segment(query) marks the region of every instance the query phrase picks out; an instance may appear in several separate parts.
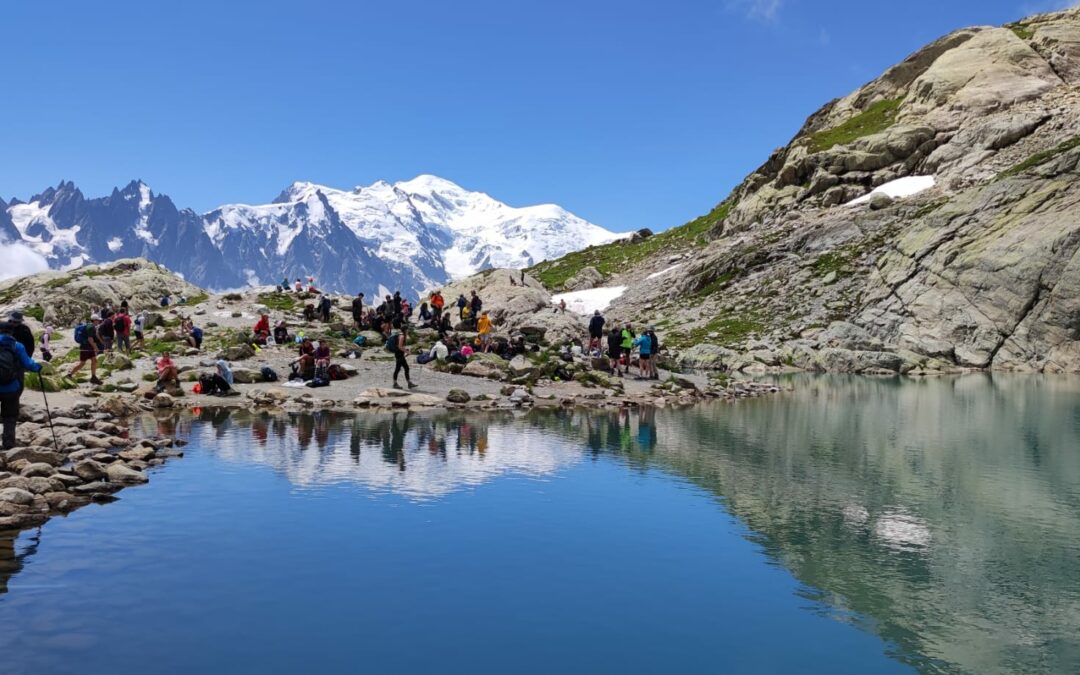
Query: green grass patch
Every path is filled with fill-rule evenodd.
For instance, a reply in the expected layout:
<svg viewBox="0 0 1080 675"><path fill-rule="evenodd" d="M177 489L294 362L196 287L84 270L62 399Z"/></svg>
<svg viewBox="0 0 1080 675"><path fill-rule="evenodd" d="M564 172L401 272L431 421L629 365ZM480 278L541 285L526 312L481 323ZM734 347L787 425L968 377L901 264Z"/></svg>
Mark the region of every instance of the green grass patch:
<svg viewBox="0 0 1080 675"><path fill-rule="evenodd" d="M36 305L27 307L23 310L23 314L33 318L40 322L44 320L45 311L43 307Z"/></svg>
<svg viewBox="0 0 1080 675"><path fill-rule="evenodd" d="M703 299L709 297L726 287L729 283L739 276L740 270L729 270L710 282L694 293L694 298Z"/></svg>
<svg viewBox="0 0 1080 675"><path fill-rule="evenodd" d="M62 277L55 279L49 280L42 285L47 288L52 289L60 288L68 284L75 279L72 277L68 276L66 277Z"/></svg>
<svg viewBox="0 0 1080 675"><path fill-rule="evenodd" d="M188 347L187 342L178 341L172 342L163 340L156 338L148 338L144 340L144 346L142 350L151 355L159 355L165 352L176 353Z"/></svg>
<svg viewBox="0 0 1080 675"><path fill-rule="evenodd" d="M830 251L818 257L813 264L812 268L817 276L825 276L834 271L839 276L847 271L851 263L852 255L849 251L840 250L838 251Z"/></svg>
<svg viewBox="0 0 1080 675"><path fill-rule="evenodd" d="M205 293L199 293L185 299L185 302L181 303L184 306L191 306L199 304L204 302L209 299L209 295Z"/></svg>
<svg viewBox="0 0 1080 675"><path fill-rule="evenodd" d="M1035 30L1031 26L1020 23L1007 24L1007 27L1018 37L1023 40L1028 41L1034 37Z"/></svg>
<svg viewBox="0 0 1080 675"><path fill-rule="evenodd" d="M541 281L549 289L562 290L568 280L575 276L586 267L594 267L605 279L636 265L660 252L682 248L704 246L708 241L708 233L726 219L734 203L729 198L706 214L685 224L635 242L619 241L592 247L568 254L554 261L545 261L528 269L527 273Z"/></svg>
<svg viewBox="0 0 1080 675"><path fill-rule="evenodd" d="M265 293L259 295L257 299L259 303L265 305L269 310L284 311L290 311L294 310L299 306L293 295L285 293Z"/></svg>
<svg viewBox="0 0 1080 675"><path fill-rule="evenodd" d="M753 314L735 316L727 314L716 317L704 325L693 329L687 333L675 332L668 337L667 342L674 347L683 348L704 343L726 346L738 344L751 335L762 332L766 326Z"/></svg>
<svg viewBox="0 0 1080 675"><path fill-rule="evenodd" d="M1022 162L998 174L997 178L1000 179L1017 175L1027 170L1040 165L1059 155L1074 149L1080 146L1080 135L1071 138L1061 143L1054 148L1033 155Z"/></svg>
<svg viewBox="0 0 1080 675"><path fill-rule="evenodd" d="M835 146L848 144L858 139L884 131L894 124L903 98L882 100L872 104L865 110L839 125L813 134L805 141L811 153L823 152Z"/></svg>

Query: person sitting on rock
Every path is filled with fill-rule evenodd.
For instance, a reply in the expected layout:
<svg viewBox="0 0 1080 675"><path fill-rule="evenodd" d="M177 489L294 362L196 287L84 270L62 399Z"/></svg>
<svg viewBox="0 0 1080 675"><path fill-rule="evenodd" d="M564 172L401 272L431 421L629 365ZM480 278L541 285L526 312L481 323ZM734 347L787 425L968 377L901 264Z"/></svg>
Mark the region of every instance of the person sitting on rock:
<svg viewBox="0 0 1080 675"><path fill-rule="evenodd" d="M16 447L16 428L19 412L19 402L24 386L24 371L40 373L42 366L31 358L24 347L13 335L15 326L9 322L2 322L0 326L0 421L2 421L2 446L5 451Z"/></svg>
<svg viewBox="0 0 1080 675"><path fill-rule="evenodd" d="M299 294L303 292L303 286L302 282L300 278L296 278L294 288L295 292Z"/></svg>
<svg viewBox="0 0 1080 675"><path fill-rule="evenodd" d="M433 361L444 361L448 358L450 351L447 345L441 339L436 341L427 354L419 354L416 361L421 364Z"/></svg>
<svg viewBox="0 0 1080 675"><path fill-rule="evenodd" d="M433 316L432 312L430 310L427 302L420 302L418 317L424 327L429 326Z"/></svg>
<svg viewBox="0 0 1080 675"><path fill-rule="evenodd" d="M202 385L202 393L206 395L229 395L231 391L234 381L234 377L231 369L228 363L224 360L217 360L215 363L215 372L211 374L204 374L199 378Z"/></svg>
<svg viewBox="0 0 1080 675"><path fill-rule="evenodd" d="M185 319L183 323L183 333L188 344L195 349L200 349L203 339L203 331L195 325L191 319Z"/></svg>
<svg viewBox="0 0 1080 675"><path fill-rule="evenodd" d="M261 345L265 345L268 337L269 337L271 332L268 313L261 311L259 319L253 328L254 342Z"/></svg>
<svg viewBox="0 0 1080 675"><path fill-rule="evenodd" d="M179 387L178 370L175 364L171 358L170 352L164 351L155 363L157 374L156 391L160 392L164 391L167 387Z"/></svg>
<svg viewBox="0 0 1080 675"><path fill-rule="evenodd" d="M329 367L331 356L331 350L328 344L324 342L320 342L317 347L316 346L313 353L316 363L316 367L323 366Z"/></svg>
<svg viewBox="0 0 1080 675"><path fill-rule="evenodd" d="M280 320L273 330L273 338L276 344L281 345L289 343L290 338L285 320Z"/></svg>
<svg viewBox="0 0 1080 675"><path fill-rule="evenodd" d="M447 312L442 315L437 327L440 338L444 338L453 331L452 321L450 312Z"/></svg>
<svg viewBox="0 0 1080 675"><path fill-rule="evenodd" d="M304 305L303 314L304 321L309 323L314 322L316 314L315 308L313 304L309 303Z"/></svg>
<svg viewBox="0 0 1080 675"><path fill-rule="evenodd" d="M315 375L315 361L313 352L309 353L301 352L298 358L290 363L291 372L289 379L294 380L298 379L306 381L312 380Z"/></svg>

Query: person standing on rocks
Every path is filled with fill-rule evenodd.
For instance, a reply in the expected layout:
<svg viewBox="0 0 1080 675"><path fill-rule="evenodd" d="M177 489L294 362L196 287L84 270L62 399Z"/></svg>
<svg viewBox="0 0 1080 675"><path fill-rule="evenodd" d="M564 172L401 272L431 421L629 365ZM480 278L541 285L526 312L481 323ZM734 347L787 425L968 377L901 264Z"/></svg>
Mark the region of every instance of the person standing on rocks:
<svg viewBox="0 0 1080 675"><path fill-rule="evenodd" d="M631 358L631 354L633 349L635 336L631 325L628 321L621 333L621 339L620 348L621 354L625 356L625 364L624 373L628 375Z"/></svg>
<svg viewBox="0 0 1080 675"><path fill-rule="evenodd" d="M40 373L42 366L31 358L21 342L14 337L15 325L10 322L0 323L0 421L2 421L2 446L5 451L15 447L16 439L15 433L19 410L19 402L24 386L24 375L26 371Z"/></svg>
<svg viewBox="0 0 1080 675"><path fill-rule="evenodd" d="M101 349L101 343L97 328L101 321L99 316L93 314L90 324L83 323L76 327L75 332L76 341L79 346L79 363L69 372L68 377L73 378L88 360L90 362L91 374L90 383L96 385L103 384L97 377L97 356Z"/></svg>
<svg viewBox="0 0 1080 675"><path fill-rule="evenodd" d="M650 339L650 349L652 356L650 363L650 367L651 379L657 380L659 377L657 366L657 361L659 357L660 345L658 337L656 334L653 326L649 326L645 334Z"/></svg>
<svg viewBox="0 0 1080 675"><path fill-rule="evenodd" d="M635 338L632 344L639 349L639 375L637 379L647 379L651 377L651 351L652 341L645 332L642 335Z"/></svg>
<svg viewBox="0 0 1080 675"><path fill-rule="evenodd" d="M616 375L620 375L619 364L619 360L621 353L622 334L619 328L613 325L612 329L608 335L608 354L613 370Z"/></svg>
<svg viewBox="0 0 1080 675"><path fill-rule="evenodd" d="M108 316L101 315L101 320L97 325L97 330L100 341L102 351L111 351L113 346L114 336L114 327L111 309Z"/></svg>
<svg viewBox="0 0 1080 675"><path fill-rule="evenodd" d="M589 345L590 353L601 348L601 343L604 333L603 329L605 324L605 319L601 314L600 310L594 310L594 315L590 320L589 327L590 343Z"/></svg>
<svg viewBox="0 0 1080 675"><path fill-rule="evenodd" d="M482 310L483 302L475 290L473 290L470 302L471 313L474 318L480 316Z"/></svg>
<svg viewBox="0 0 1080 675"><path fill-rule="evenodd" d="M10 312L8 323L12 326L12 335L24 348L28 356L32 358L34 354L35 343L33 335L29 328L24 322L23 314L18 310Z"/></svg>
<svg viewBox="0 0 1080 675"><path fill-rule="evenodd" d="M364 306L363 301L364 295L361 291L353 300L351 304L351 310L354 326L358 331L362 329L364 318Z"/></svg>
<svg viewBox="0 0 1080 675"><path fill-rule="evenodd" d="M463 293L462 292L456 302L456 305L459 311L459 321L464 321L464 311L468 303Z"/></svg>
<svg viewBox="0 0 1080 675"><path fill-rule="evenodd" d="M132 326L135 338L134 349L143 349L144 345L144 334L146 319L146 315L144 311L140 311L135 317Z"/></svg>
<svg viewBox="0 0 1080 675"><path fill-rule="evenodd" d="M115 314L112 320L117 347L121 352L127 353L131 352L130 332L131 328L131 319L125 306L121 306L120 310Z"/></svg>
<svg viewBox="0 0 1080 675"><path fill-rule="evenodd" d="M443 309L445 304L445 300L440 291L437 290L431 295L430 302L434 316L437 321L441 319Z"/></svg>
<svg viewBox="0 0 1080 675"><path fill-rule="evenodd" d="M490 345L492 326L491 320L487 311L485 309L480 316L477 323L477 331L479 335L482 350L486 353L490 351Z"/></svg>
<svg viewBox="0 0 1080 675"><path fill-rule="evenodd" d="M400 318L395 318L392 324L393 328L387 340L387 348L393 352L395 359L395 368L393 374L393 384L394 388L400 388L398 381L399 374L403 369L408 387L414 389L417 385L411 381L409 366L406 358L407 354L405 333L402 329L402 324Z"/></svg>

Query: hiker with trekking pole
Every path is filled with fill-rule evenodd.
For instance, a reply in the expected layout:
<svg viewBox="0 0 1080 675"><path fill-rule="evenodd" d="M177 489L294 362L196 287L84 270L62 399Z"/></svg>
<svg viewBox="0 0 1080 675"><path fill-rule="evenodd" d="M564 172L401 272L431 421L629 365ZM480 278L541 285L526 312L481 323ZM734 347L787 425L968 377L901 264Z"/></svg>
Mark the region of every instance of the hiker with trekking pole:
<svg viewBox="0 0 1080 675"><path fill-rule="evenodd" d="M19 402L24 386L25 371L39 373L43 367L31 358L24 347L14 336L16 326L10 322L2 322L0 326L0 420L2 420L2 448L8 451L16 446L16 426L19 410Z"/></svg>

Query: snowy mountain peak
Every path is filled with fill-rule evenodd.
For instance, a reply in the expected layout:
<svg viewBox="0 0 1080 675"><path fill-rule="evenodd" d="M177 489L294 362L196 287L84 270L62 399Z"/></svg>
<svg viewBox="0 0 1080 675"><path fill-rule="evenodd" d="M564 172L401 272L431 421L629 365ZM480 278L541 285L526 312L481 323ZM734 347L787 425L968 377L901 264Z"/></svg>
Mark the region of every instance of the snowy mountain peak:
<svg viewBox="0 0 1080 675"><path fill-rule="evenodd" d="M170 266L192 282L214 288L275 283L282 278L314 275L321 287L341 291L373 291L382 286L413 293L489 267L521 267L619 237L551 203L517 208L437 176L424 175L392 184L382 180L349 191L305 181L292 182L270 204L227 204L200 216L188 209L178 210L167 196L155 194L143 180L135 180L105 198L86 200L73 184L65 181L24 203L13 201L2 208L13 233L59 268L120 257L143 256Z"/></svg>

